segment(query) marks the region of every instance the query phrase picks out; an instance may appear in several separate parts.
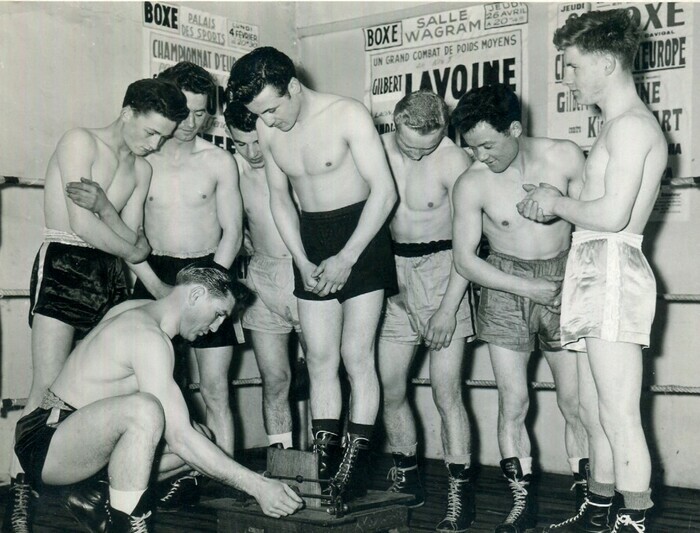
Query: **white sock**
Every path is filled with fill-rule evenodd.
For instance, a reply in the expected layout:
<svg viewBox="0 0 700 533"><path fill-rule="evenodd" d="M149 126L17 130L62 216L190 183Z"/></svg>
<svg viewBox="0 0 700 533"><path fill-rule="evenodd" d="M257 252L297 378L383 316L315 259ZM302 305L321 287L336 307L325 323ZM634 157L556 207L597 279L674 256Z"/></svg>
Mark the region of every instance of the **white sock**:
<svg viewBox="0 0 700 533"><path fill-rule="evenodd" d="M133 491L123 491L117 490L110 486L109 488L110 506L116 510L120 511L130 516L138 504L143 494L145 493L146 489Z"/></svg>
<svg viewBox="0 0 700 533"><path fill-rule="evenodd" d="M569 457L568 460L571 469L573 473L575 473L580 474L579 467L579 463L582 458L573 458Z"/></svg>
<svg viewBox="0 0 700 533"><path fill-rule="evenodd" d="M521 466L522 472L524 476L532 473L532 459L531 457L527 457L525 458L519 458L519 459Z"/></svg>
<svg viewBox="0 0 700 533"><path fill-rule="evenodd" d="M293 445L292 440L292 432L287 432L287 433L268 435L268 439L269 445L278 444L276 443L281 443L285 449L292 448Z"/></svg>

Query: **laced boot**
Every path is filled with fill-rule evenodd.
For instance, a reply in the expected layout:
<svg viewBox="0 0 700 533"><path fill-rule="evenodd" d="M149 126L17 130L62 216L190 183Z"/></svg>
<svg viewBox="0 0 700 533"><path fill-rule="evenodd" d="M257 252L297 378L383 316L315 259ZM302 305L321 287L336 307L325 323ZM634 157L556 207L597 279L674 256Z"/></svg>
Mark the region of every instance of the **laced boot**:
<svg viewBox="0 0 700 533"><path fill-rule="evenodd" d="M612 497L606 497L597 495L593 493L589 493L585 499L577 514L559 523L550 525L544 529L544 533L610 533L609 521L609 517L612 501Z"/></svg>
<svg viewBox="0 0 700 533"><path fill-rule="evenodd" d="M400 453L392 453L394 465L388 472L387 478L393 482L387 492L399 493L413 496L414 499L412 503L408 504L408 508L414 508L421 507L425 502L425 498L423 489L420 478L417 462L417 457L414 455L407 455Z"/></svg>
<svg viewBox="0 0 700 533"><path fill-rule="evenodd" d="M154 528L150 525L152 512L151 513L148 492L147 490L142 496L136 507L129 515L110 506L109 509L110 521L106 533L152 533Z"/></svg>
<svg viewBox="0 0 700 533"><path fill-rule="evenodd" d="M574 482L571 488L575 493L576 511L580 510L588 494L589 463L589 458L584 458L579 460L579 473L573 473Z"/></svg>
<svg viewBox="0 0 700 533"><path fill-rule="evenodd" d="M448 482L447 509L445 517L436 527L436 532L443 533L466 532L475 519L476 514L475 503L475 494L473 482L474 472L473 468L466 468L460 464L448 464L449 477Z"/></svg>
<svg viewBox="0 0 700 533"><path fill-rule="evenodd" d="M200 497L200 487L202 476L199 472L193 471L174 480L170 483L167 491L159 498L157 506L159 511L166 512L176 511L184 507L196 505L199 501Z"/></svg>
<svg viewBox="0 0 700 533"><path fill-rule="evenodd" d="M536 506L531 484L532 480L532 474L523 475L520 463L517 457L501 460L501 466L503 473L509 484L513 497L513 506L509 514L503 522L495 528L495 533L521 533L535 528L536 524Z"/></svg>
<svg viewBox="0 0 700 533"><path fill-rule="evenodd" d="M33 499L37 497L26 479L25 474L19 473L17 477L12 479L5 511L2 529L2 533L33 533L32 523Z"/></svg>
<svg viewBox="0 0 700 533"><path fill-rule="evenodd" d="M81 483L73 485L68 492L63 505L74 517L83 526L92 533L105 533L109 519L108 509L109 491L108 480L103 478L97 479L92 478Z"/></svg>
<svg viewBox="0 0 700 533"><path fill-rule="evenodd" d="M369 439L356 434L347 433L344 439L344 452L337 472L330 481L330 488L331 496L339 496L346 500L364 496L367 492L369 449Z"/></svg>
<svg viewBox="0 0 700 533"><path fill-rule="evenodd" d="M645 533L647 530L645 523L645 516L646 510L640 510L625 508L620 508L617 513L615 522L611 531L611 533Z"/></svg>
<svg viewBox="0 0 700 533"><path fill-rule="evenodd" d="M319 464L318 479L330 480L337 470L340 459L340 439L338 435L329 431L319 430L314 434L313 447L313 452L319 455ZM328 489L328 482L320 483L323 489Z"/></svg>

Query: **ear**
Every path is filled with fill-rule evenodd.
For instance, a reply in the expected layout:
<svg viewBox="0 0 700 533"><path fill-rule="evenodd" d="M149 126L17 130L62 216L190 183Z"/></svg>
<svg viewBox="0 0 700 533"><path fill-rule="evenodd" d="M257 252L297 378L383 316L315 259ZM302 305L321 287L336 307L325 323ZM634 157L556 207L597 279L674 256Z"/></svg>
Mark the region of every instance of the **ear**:
<svg viewBox="0 0 700 533"><path fill-rule="evenodd" d="M618 59L614 55L610 54L604 54L603 59L604 69L605 75L611 75L616 69Z"/></svg>
<svg viewBox="0 0 700 533"><path fill-rule="evenodd" d="M510 136L517 139L518 138L522 135L523 131L523 129L522 125L520 121L512 121L509 127L509 132Z"/></svg>
<svg viewBox="0 0 700 533"><path fill-rule="evenodd" d="M194 285L190 287L188 294L187 301L190 306L194 306L200 298L201 299L206 293L206 289L201 285Z"/></svg>
<svg viewBox="0 0 700 533"><path fill-rule="evenodd" d="M124 106L120 112L120 116L123 121L126 122L130 121L133 117L134 113L133 109L129 106Z"/></svg>
<svg viewBox="0 0 700 533"><path fill-rule="evenodd" d="M301 90L301 85L298 79L294 77L292 77L288 85L288 91L290 95L298 94Z"/></svg>

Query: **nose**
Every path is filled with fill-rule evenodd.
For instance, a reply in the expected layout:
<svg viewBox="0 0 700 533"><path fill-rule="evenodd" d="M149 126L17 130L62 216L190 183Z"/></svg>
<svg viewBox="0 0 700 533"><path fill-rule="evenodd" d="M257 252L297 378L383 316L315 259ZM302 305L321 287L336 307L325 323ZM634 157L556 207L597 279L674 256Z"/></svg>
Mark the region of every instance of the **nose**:
<svg viewBox="0 0 700 533"><path fill-rule="evenodd" d="M270 127L274 124L275 120L275 117L268 114L264 114L266 115L261 115L261 117L266 126Z"/></svg>
<svg viewBox="0 0 700 533"><path fill-rule="evenodd" d="M249 157L252 159L257 159L259 158L261 154L261 150L258 144L256 143L250 146L249 147Z"/></svg>
<svg viewBox="0 0 700 533"><path fill-rule="evenodd" d="M488 158L486 151L478 148L473 148L472 150L475 158L481 162L485 162Z"/></svg>
<svg viewBox="0 0 700 533"><path fill-rule="evenodd" d="M159 148L160 143L162 139L163 138L158 136L154 136L149 144L151 149L155 151Z"/></svg>
<svg viewBox="0 0 700 533"><path fill-rule="evenodd" d="M216 332L219 328L225 319L225 317L219 317L210 325L209 330L212 332Z"/></svg>
<svg viewBox="0 0 700 533"><path fill-rule="evenodd" d="M185 121L185 123L187 127L191 128L194 126L195 122L195 117L193 112L190 112L188 116Z"/></svg>

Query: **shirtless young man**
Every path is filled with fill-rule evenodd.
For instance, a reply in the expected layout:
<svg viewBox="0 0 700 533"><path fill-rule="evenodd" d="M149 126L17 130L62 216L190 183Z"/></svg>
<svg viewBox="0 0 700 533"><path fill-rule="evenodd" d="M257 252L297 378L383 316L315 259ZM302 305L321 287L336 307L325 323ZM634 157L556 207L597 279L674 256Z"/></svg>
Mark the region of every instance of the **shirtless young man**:
<svg viewBox="0 0 700 533"><path fill-rule="evenodd" d="M258 117L257 129L270 193L270 204L275 223L294 261L295 287L302 330L307 344L307 360L310 378L312 426L316 450L321 454L322 476L334 475L333 488L342 493L351 477L362 483L364 476L355 473L355 459L360 454L364 465L379 403L379 387L374 358L375 335L384 297L396 293L396 274L387 219L396 201L396 192L381 144L370 115L362 104L347 98L313 91L299 83L292 60L274 48L262 47L240 58L232 68L228 88L229 100L241 102ZM351 406L343 460L337 472L330 462L337 452L342 403L338 371L342 357L352 387ZM289 182L298 197L302 213L298 214L289 191Z"/></svg>
<svg viewBox="0 0 700 533"><path fill-rule="evenodd" d="M579 383L582 399L581 409L591 451L591 478L587 503L576 517L551 527L549 531L609 531L608 516L615 489L623 495L624 503L611 526L615 533L645 531L645 511L653 506L650 496L651 462L641 422L640 401L643 368L642 348L649 345L651 324L655 313L656 287L655 278L641 250L642 235L659 191L661 178L667 164L667 143L655 118L638 96L631 70L642 32L625 9L601 12L593 11L570 19L555 32L554 45L564 52L565 80L579 104L598 105L602 113L603 125L585 164L583 189L577 194L564 195L543 185L533 191L518 206L520 213L536 221L556 216L576 225L563 288L561 326L563 344L578 352Z"/></svg>
<svg viewBox="0 0 700 533"><path fill-rule="evenodd" d="M147 159L153 168L153 175L145 204L145 233L153 249L146 262L129 266L138 276L132 295L134 299L154 299L168 294L179 269L197 260L208 260L229 269L242 243L242 210L236 166L230 154L197 136L210 117L208 110L216 94L217 84L206 70L190 62L181 62L159 73L158 79L169 82L180 88L187 100L189 114L159 151L149 155ZM234 439L233 414L230 406L228 373L233 353L233 345L238 344L230 318L216 331L191 342L197 360L190 363L191 380L200 383L206 422L216 436L216 444L233 457ZM189 473L176 480L163 496L160 509L177 508L186 503L194 503L198 496L198 478L196 473ZM101 214L112 209L108 202L100 202L96 208L85 204L77 196L75 201ZM75 184L76 187L97 189L93 184Z"/></svg>
<svg viewBox="0 0 700 533"><path fill-rule="evenodd" d="M243 282L255 293L256 299L247 307L241 320L242 326L250 331L253 348L263 383L263 417L269 445L280 445L285 448L292 448L292 415L289 398L291 375L289 347L290 343L290 333L294 330L303 346L297 303L293 294L294 280L292 258L277 229L270 209L269 192L266 180L263 155L259 145L256 129L257 116L251 113L241 103L233 102L226 106L224 117L236 151L234 156L239 172L241 194L249 227L252 246L251 259Z"/></svg>
<svg viewBox="0 0 700 533"><path fill-rule="evenodd" d="M502 458L501 467L513 494L513 509L495 531L520 533L535 527L536 507L531 486L532 463L530 439L525 423L529 405L527 374L528 361L538 339L540 348L551 369L557 388L557 402L566 422L565 443L576 482L583 484L586 472L578 468L587 456L586 435L578 415L579 400L577 387L575 354L562 350L559 331L560 288L569 247L571 227L566 221L557 220L545 225L523 219L514 207L524 195L523 184L544 181L564 191L580 188L584 155L573 142L525 136L521 122L521 109L516 95L506 86L498 84L471 90L461 98L453 113L452 123L463 136L476 162L460 178L454 190L454 254L458 273L482 287L477 319L477 337L487 343L499 395L498 442ZM477 252L483 231L491 251L487 260L481 259Z"/></svg>
<svg viewBox="0 0 700 533"><path fill-rule="evenodd" d="M435 531L466 531L475 516L470 450L470 427L462 396L462 373L465 345L474 335L470 298L467 294L468 282L457 273L453 266L452 247L452 190L457 179L471 164L469 156L446 136L449 120L449 111L443 99L429 91L422 90L407 95L398 102L394 111L395 132L381 136L401 200L390 224L400 293L388 299L379 337L378 362L383 394L383 420L395 465L392 470L393 484L390 490L415 495L413 506L423 505L424 497L417 470L417 438L415 421L407 397L409 373L418 345L425 344L430 358L430 376L434 399L441 418L444 459L448 469L449 480L447 513Z"/></svg>
<svg viewBox="0 0 700 533"><path fill-rule="evenodd" d="M224 269L194 263L178 273L175 287L168 296L153 302L133 301L123 303L110 311L69 357L59 375L45 394L39 407L17 422L16 452L24 468L38 483L50 485L69 485L86 479L107 467L109 476L109 532L148 532L150 513L146 492L154 465L161 476L193 468L221 482L244 491L255 497L265 514L276 517L287 515L301 508L303 502L290 488L275 480L267 479L239 465L192 425L185 401L173 377L174 352L171 340L176 334L191 341L209 331L216 331L238 302L250 294L245 288L233 283ZM161 457L156 454L162 438L166 445Z"/></svg>
<svg viewBox="0 0 700 533"><path fill-rule="evenodd" d="M140 226L144 201L151 177L151 168L142 157L158 148L187 114L186 102L182 94L166 83L150 79L133 82L127 89L119 117L109 126L102 128L76 128L64 134L49 162L44 189L45 238L35 260L31 283L31 303L29 321L32 328L32 385L24 412L30 412L38 406L47 388L59 373L75 341L80 340L96 325L108 310L128 297L127 282L120 259L136 263L144 260L150 249ZM115 217L123 216L122 230L114 231L108 222L77 206L67 196L65 190L68 183L81 178L92 180L100 185L115 208ZM29 514L30 490L15 458L12 467L13 484L2 530L13 532L25 531L31 521Z"/></svg>

